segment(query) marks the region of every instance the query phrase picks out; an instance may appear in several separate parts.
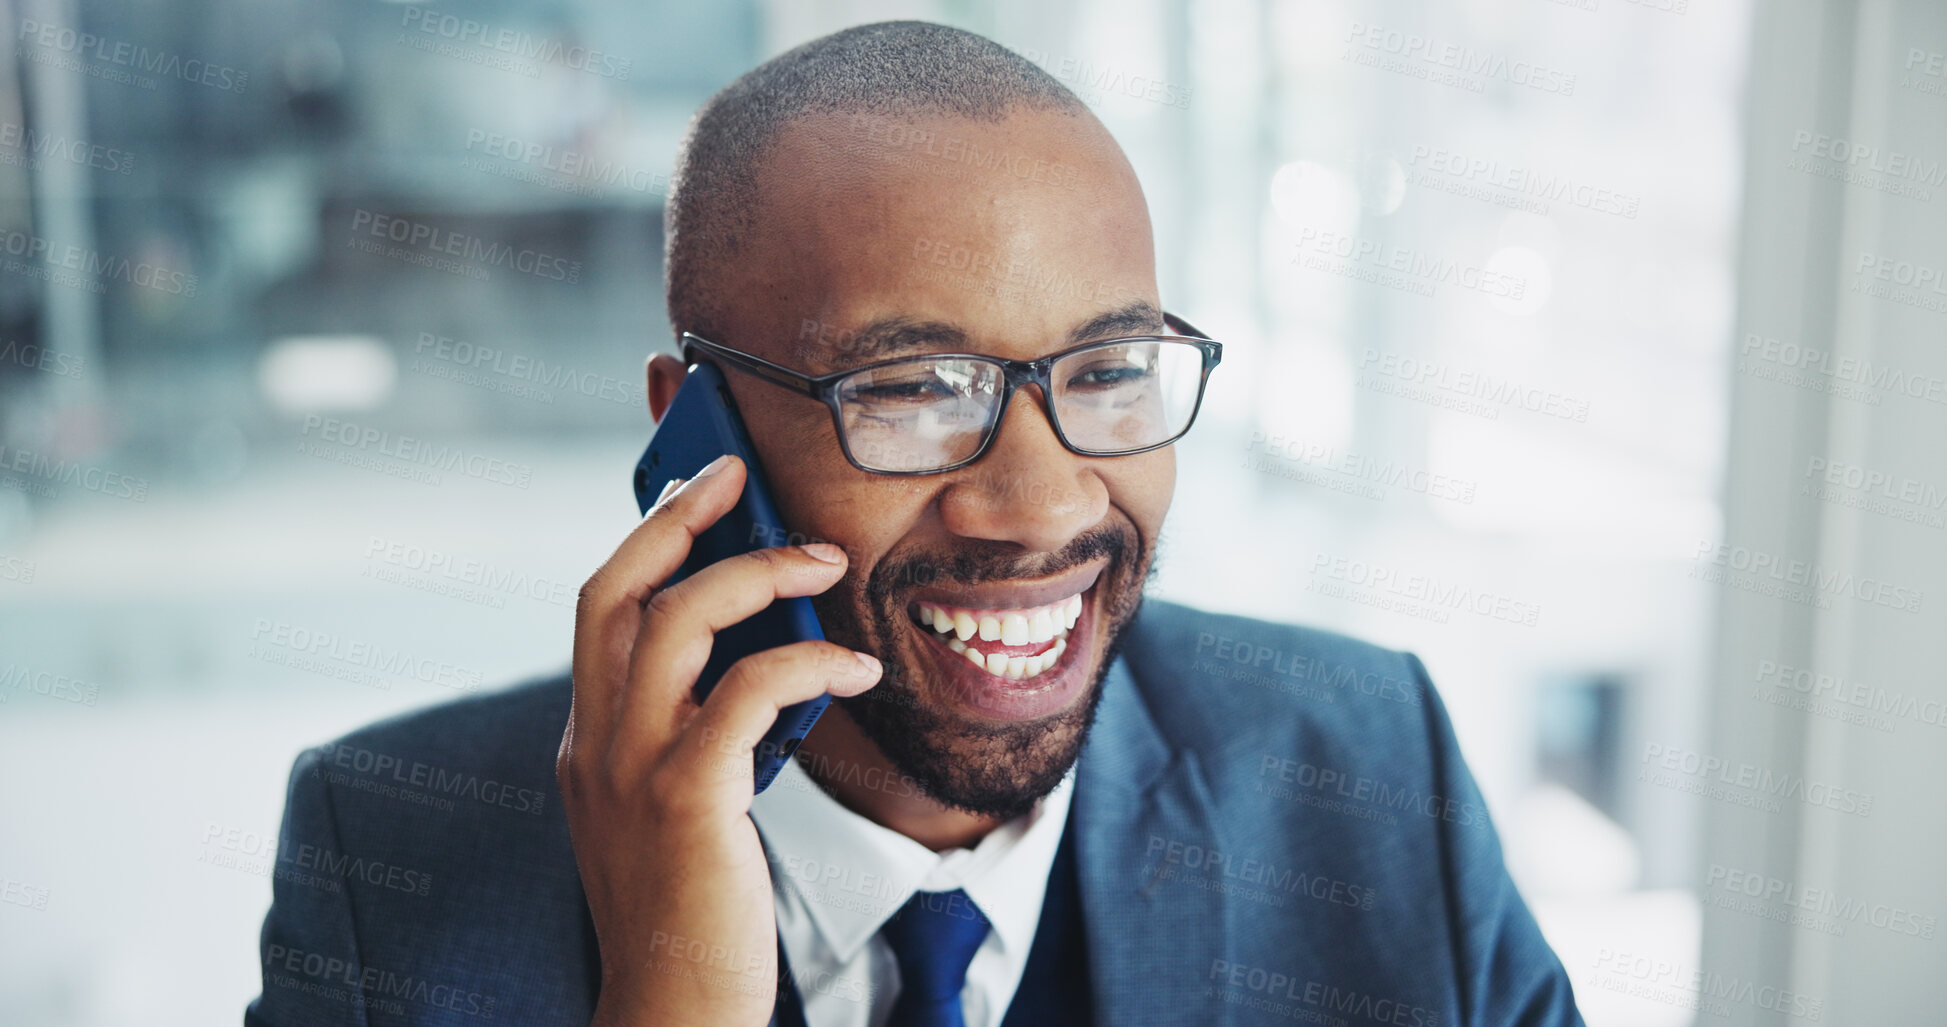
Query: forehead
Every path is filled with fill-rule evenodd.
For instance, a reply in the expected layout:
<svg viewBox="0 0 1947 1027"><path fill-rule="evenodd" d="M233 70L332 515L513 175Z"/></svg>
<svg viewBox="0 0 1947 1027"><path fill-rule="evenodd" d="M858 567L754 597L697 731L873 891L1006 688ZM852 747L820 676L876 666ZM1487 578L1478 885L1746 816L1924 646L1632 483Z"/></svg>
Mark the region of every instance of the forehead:
<svg viewBox="0 0 1947 1027"><path fill-rule="evenodd" d="M1060 348L1079 327L1141 304L1156 305L1153 245L1146 205L1132 168L1105 129L1092 117L1019 111L1000 121L884 115L820 115L797 120L782 133L759 174L756 233L743 249L739 344L795 366L828 369L883 355L889 322L926 330L894 333L896 345L965 349L1028 358ZM1140 328L1126 316L1116 323L1122 334L1161 327L1159 320Z"/></svg>

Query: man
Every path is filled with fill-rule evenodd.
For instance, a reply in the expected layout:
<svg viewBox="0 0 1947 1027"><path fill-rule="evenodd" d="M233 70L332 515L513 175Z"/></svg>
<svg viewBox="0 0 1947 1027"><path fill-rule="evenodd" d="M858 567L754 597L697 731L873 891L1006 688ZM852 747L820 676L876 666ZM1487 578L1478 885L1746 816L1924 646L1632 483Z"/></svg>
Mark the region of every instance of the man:
<svg viewBox="0 0 1947 1027"><path fill-rule="evenodd" d="M1187 427L1218 349L1160 311L1146 205L1131 166L1101 124L1063 86L1025 60L975 35L923 23L886 23L818 39L752 71L706 104L686 140L667 214L667 300L686 355L723 368L786 522L809 542L727 559L665 588L696 534L732 507L749 469L729 459L672 488L582 589L570 680L548 681L399 718L302 755L293 774L279 861L363 871L280 876L262 938L266 984L246 1023L790 1024L1375 1023L1410 1025L1579 1023L1568 980L1504 871L1495 834L1420 661L1336 636L1140 601L1174 485L1174 441ZM811 596L827 637L745 656L700 704L690 691L717 631L786 596ZM771 788L752 799L751 747L785 706L827 693L838 697ZM678 359L658 354L647 368L650 411L660 419L686 374Z"/></svg>

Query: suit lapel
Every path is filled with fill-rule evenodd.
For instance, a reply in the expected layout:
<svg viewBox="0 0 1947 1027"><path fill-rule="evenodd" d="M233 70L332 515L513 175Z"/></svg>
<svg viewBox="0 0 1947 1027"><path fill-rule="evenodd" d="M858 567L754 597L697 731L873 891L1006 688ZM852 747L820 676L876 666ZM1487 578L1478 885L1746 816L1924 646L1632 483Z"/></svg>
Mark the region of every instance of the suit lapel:
<svg viewBox="0 0 1947 1027"><path fill-rule="evenodd" d="M1232 958L1228 948L1230 913L1223 891L1163 878L1163 854L1172 843L1222 852L1230 850L1212 815L1215 807L1194 753L1173 750L1154 722L1124 659L1118 659L1107 676L1097 718L1077 768L1075 829L1078 879L1086 923L1096 1022L1112 1024L1149 1021L1161 1017L1180 1021L1195 1009L1197 1023L1229 1024L1231 1007L1212 1001L1206 981L1213 960Z"/></svg>

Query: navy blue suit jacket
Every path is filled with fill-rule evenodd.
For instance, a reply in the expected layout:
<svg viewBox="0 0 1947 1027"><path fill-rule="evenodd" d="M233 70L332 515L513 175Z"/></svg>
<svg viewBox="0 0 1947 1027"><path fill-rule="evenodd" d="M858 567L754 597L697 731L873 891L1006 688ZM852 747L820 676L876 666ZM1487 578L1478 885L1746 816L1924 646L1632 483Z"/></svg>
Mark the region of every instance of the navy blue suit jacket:
<svg viewBox="0 0 1947 1027"><path fill-rule="evenodd" d="M1568 978L1505 871L1500 846L1437 695L1419 659L1333 634L1148 602L1131 628L1080 760L1071 823L1096 1022L1104 1024L1372 1023L1413 1026L1580 1024ZM246 1025L586 1024L599 984L599 959L553 774L571 688L564 677L439 706L377 724L300 755L291 777L270 909L261 935L264 988L245 1014Z"/></svg>

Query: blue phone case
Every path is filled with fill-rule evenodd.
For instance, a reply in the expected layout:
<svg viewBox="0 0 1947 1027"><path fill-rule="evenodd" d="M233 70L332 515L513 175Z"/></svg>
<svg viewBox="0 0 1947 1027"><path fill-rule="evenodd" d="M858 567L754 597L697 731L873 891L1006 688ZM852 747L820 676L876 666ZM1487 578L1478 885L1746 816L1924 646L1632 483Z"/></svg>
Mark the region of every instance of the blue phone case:
<svg viewBox="0 0 1947 1027"><path fill-rule="evenodd" d="M746 484L737 505L695 539L689 557L664 585L672 584L719 560L753 550L789 544L790 537L779 518L757 458L720 370L701 362L688 368L688 375L636 467L633 479L639 510L645 513L671 479L692 477L720 454L739 456L747 466ZM696 684L696 696L701 702L733 663L749 654L803 640L822 640L824 636L808 598L779 599L755 615L716 634L711 655ZM773 780L827 706L830 696L825 695L786 707L754 749L755 792L761 793Z"/></svg>

